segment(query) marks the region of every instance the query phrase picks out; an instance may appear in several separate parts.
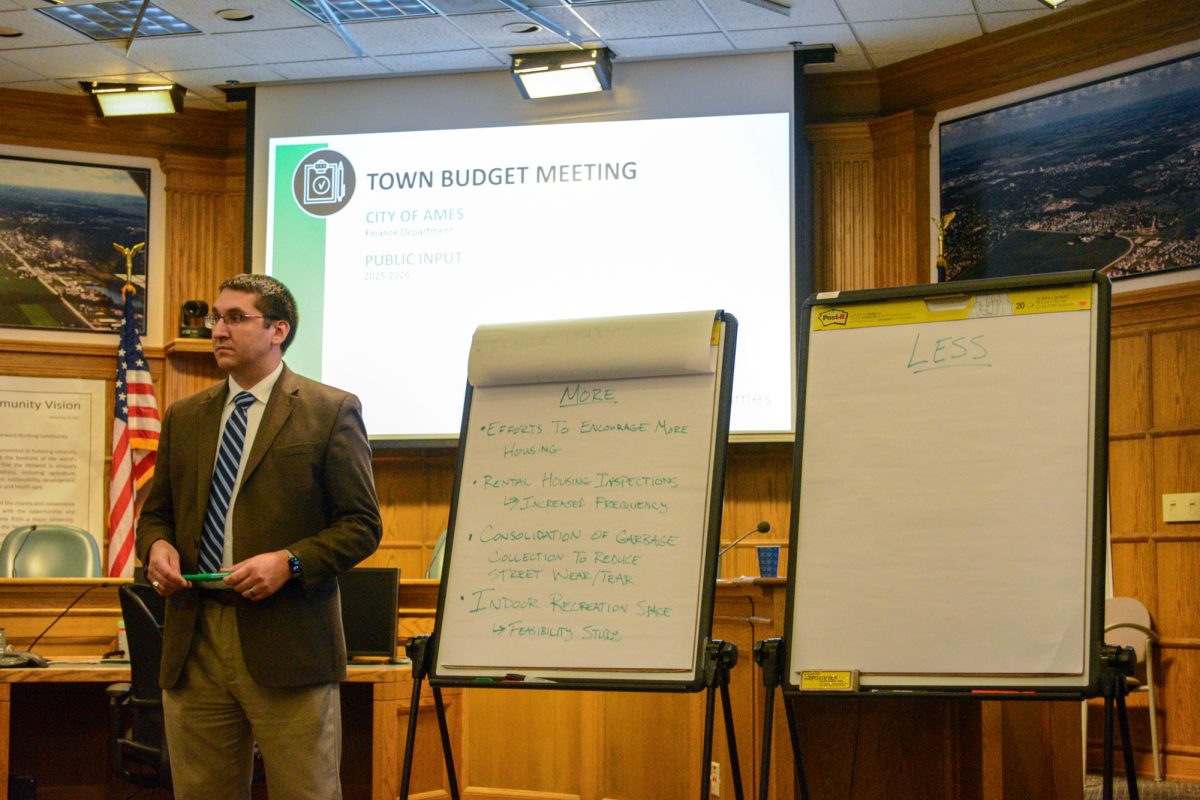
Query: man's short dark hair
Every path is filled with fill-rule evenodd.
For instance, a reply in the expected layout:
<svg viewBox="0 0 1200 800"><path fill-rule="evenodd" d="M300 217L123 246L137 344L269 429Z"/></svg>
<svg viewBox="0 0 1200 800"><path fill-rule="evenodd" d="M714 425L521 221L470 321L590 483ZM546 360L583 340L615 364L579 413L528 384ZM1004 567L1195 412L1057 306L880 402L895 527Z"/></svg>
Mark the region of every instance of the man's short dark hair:
<svg viewBox="0 0 1200 800"><path fill-rule="evenodd" d="M219 292L226 289L256 294L255 308L264 315L264 322L268 323L274 320L282 320L289 323L289 332L281 346L281 351L285 353L295 336L298 326L299 318L297 305L294 297L288 288L280 281L270 276L259 274L238 274L224 281L219 288Z"/></svg>

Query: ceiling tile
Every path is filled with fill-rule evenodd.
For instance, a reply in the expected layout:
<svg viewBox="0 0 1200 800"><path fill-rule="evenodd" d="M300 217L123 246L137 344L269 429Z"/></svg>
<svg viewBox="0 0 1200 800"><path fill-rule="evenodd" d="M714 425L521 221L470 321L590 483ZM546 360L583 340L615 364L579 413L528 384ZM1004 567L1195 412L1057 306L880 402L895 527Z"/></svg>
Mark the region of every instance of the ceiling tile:
<svg viewBox="0 0 1200 800"><path fill-rule="evenodd" d="M332 30L322 26L312 26L256 32L242 32L213 34L211 38L248 58L253 63L284 62L294 60L297 54L302 54L311 59L332 58L342 58L354 55L348 45Z"/></svg>
<svg viewBox="0 0 1200 800"><path fill-rule="evenodd" d="M140 39L135 41L129 55L130 60L154 70L171 69L182 70L252 64L254 60L223 46L211 37L202 34L166 38Z"/></svg>
<svg viewBox="0 0 1200 800"><path fill-rule="evenodd" d="M67 26L34 11L0 11L0 26L15 28L22 31L24 36L0 39L0 49L15 49L59 45L92 43L90 39Z"/></svg>
<svg viewBox="0 0 1200 800"><path fill-rule="evenodd" d="M72 95L83 96L77 83L72 88L54 81L46 80L8 83L0 80L0 86L7 89L41 92L65 95Z"/></svg>
<svg viewBox="0 0 1200 800"><path fill-rule="evenodd" d="M894 0L839 0L840 6L845 12L847 19L852 22L887 20L905 20L917 18L973 14L974 10L971 0L905 0L901 2Z"/></svg>
<svg viewBox="0 0 1200 800"><path fill-rule="evenodd" d="M800 42L806 45L831 44L837 46L839 57L843 54L861 54L861 49L851 30L849 25L831 25L781 28L766 30L738 31L730 31L728 36L739 50L791 49L791 42Z"/></svg>
<svg viewBox="0 0 1200 800"><path fill-rule="evenodd" d="M548 30L543 30L530 34L514 34L503 31L503 26L510 23L529 22L526 17L514 12L505 11L495 13L452 16L451 21L466 37L482 46L518 49L522 47L563 44L562 38ZM572 31L588 38L591 34L586 34L584 26L572 17L572 24L567 26ZM552 11L558 9L541 9L538 11ZM563 13L570 13L563 9Z"/></svg>
<svg viewBox="0 0 1200 800"><path fill-rule="evenodd" d="M368 24L347 25L346 29L369 55L393 55L470 49L475 43L450 22L440 17L424 17L381 21Z"/></svg>
<svg viewBox="0 0 1200 800"><path fill-rule="evenodd" d="M44 77L38 73L0 57L0 83L4 83L18 81L31 81L38 80Z"/></svg>
<svg viewBox="0 0 1200 800"><path fill-rule="evenodd" d="M5 57L17 64L46 77L60 79L64 78L93 79L120 73L137 73L146 71L122 57L119 52L107 45L99 43L93 43L20 50L5 50Z"/></svg>
<svg viewBox="0 0 1200 800"><path fill-rule="evenodd" d="M286 0L155 0L156 4L205 32L239 32L279 28L293 28L314 25L314 19ZM254 18L244 22L232 22L216 16L216 11L233 8L254 13Z"/></svg>
<svg viewBox="0 0 1200 800"><path fill-rule="evenodd" d="M882 52L925 52L943 47L978 36L982 33L978 19L974 14L968 15L882 22L868 22L854 23L854 29L872 57Z"/></svg>
<svg viewBox="0 0 1200 800"><path fill-rule="evenodd" d="M422 0L427 4L447 15L455 15L477 13L490 13L509 9L497 0ZM540 10L541 8L561 5L560 0L526 0L525 5Z"/></svg>
<svg viewBox="0 0 1200 800"><path fill-rule="evenodd" d="M620 59L633 59L688 55L717 54L726 54L734 52L733 46L723 34L696 34L684 36L631 38L611 40L609 44Z"/></svg>
<svg viewBox="0 0 1200 800"><path fill-rule="evenodd" d="M371 58L347 58L343 59L323 59L314 61L284 62L271 63L271 68L288 79L346 78L383 75L390 74L388 69Z"/></svg>
<svg viewBox="0 0 1200 800"><path fill-rule="evenodd" d="M224 84L231 80L246 84L275 82L282 79L282 75L270 68L259 65L249 65L211 69L189 70L169 70L161 73L169 80L180 84L195 92L208 96L213 96L213 87Z"/></svg>
<svg viewBox="0 0 1200 800"><path fill-rule="evenodd" d="M785 27L837 24L844 22L843 17L833 0L782 0L792 6L789 14L783 15L757 6L746 0L704 0L705 5L711 10L719 25L727 30L740 29L765 29Z"/></svg>
<svg viewBox="0 0 1200 800"><path fill-rule="evenodd" d="M21 10L23 7L14 0L0 0L0 12L8 11Z"/></svg>
<svg viewBox="0 0 1200 800"><path fill-rule="evenodd" d="M508 69L510 63L482 49L463 50L463 51L377 57L376 60L393 71L404 74L413 74L427 72L474 71L501 69Z"/></svg>
<svg viewBox="0 0 1200 800"><path fill-rule="evenodd" d="M696 0L645 0L641 2L628 2L576 7L578 12L596 31L605 40L639 37L658 37L667 32L679 35L716 32L719 28ZM786 18L767 11L759 9L763 15L776 17L782 21Z"/></svg>

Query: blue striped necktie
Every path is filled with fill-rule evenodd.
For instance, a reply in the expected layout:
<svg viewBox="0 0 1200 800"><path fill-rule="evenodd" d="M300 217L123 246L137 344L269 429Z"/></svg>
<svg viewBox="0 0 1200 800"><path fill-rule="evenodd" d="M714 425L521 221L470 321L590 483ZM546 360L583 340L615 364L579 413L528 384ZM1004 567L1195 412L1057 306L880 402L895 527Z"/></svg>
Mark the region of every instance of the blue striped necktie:
<svg viewBox="0 0 1200 800"><path fill-rule="evenodd" d="M203 530L200 543L199 564L201 572L218 572L222 567L225 532L225 524L242 454L246 432L248 408L255 402L255 396L244 390L234 397L235 407L225 426L213 474Z"/></svg>

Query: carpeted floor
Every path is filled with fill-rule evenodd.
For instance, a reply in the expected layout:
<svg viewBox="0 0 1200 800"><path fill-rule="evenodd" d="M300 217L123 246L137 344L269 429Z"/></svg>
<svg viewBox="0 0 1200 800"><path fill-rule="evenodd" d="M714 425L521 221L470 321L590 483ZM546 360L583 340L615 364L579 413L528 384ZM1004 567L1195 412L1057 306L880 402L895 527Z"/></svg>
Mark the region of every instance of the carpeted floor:
<svg viewBox="0 0 1200 800"><path fill-rule="evenodd" d="M1156 782L1151 779L1143 778L1138 781L1138 791L1141 800L1187 800L1200 798L1200 783L1166 781ZM1084 800L1099 800L1102 796L1102 783L1101 776L1097 774L1088 774L1084 782ZM1113 800L1127 800L1129 796L1124 775L1118 774L1113 778Z"/></svg>

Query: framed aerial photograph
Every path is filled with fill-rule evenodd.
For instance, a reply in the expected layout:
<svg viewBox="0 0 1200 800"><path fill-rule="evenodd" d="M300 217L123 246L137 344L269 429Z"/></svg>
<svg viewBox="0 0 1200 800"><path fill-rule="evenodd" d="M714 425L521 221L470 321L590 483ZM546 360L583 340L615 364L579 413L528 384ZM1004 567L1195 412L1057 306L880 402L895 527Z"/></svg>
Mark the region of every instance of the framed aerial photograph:
<svg viewBox="0 0 1200 800"><path fill-rule="evenodd" d="M126 255L113 245L131 249L145 242L132 257L135 308L145 330L146 271L150 224L150 169L30 158L0 154L0 327L115 333L120 329L123 304L121 290L126 281Z"/></svg>
<svg viewBox="0 0 1200 800"><path fill-rule="evenodd" d="M1200 53L939 124L941 218L935 220L945 247L937 263L938 281L1010 276L1079 269L1099 269L1114 279L1200 266Z"/></svg>

